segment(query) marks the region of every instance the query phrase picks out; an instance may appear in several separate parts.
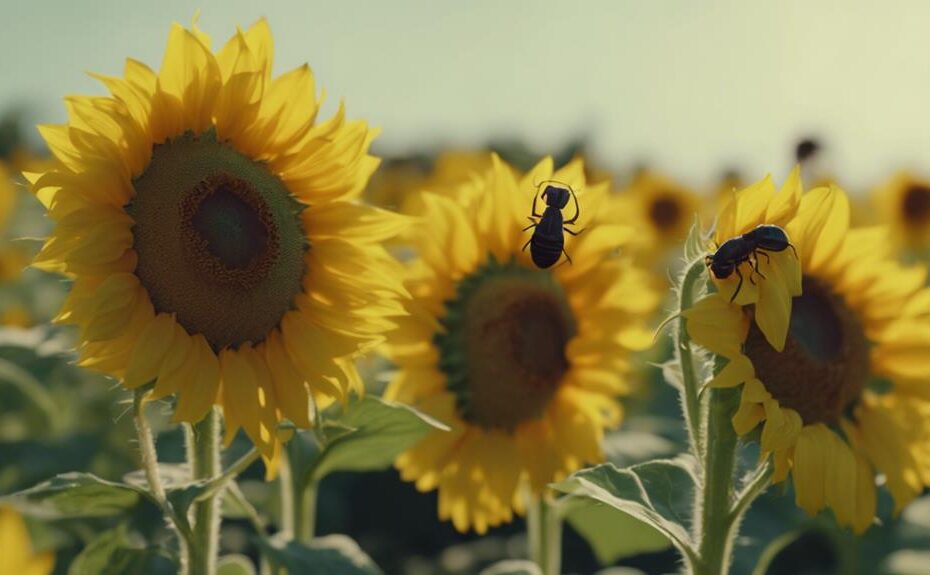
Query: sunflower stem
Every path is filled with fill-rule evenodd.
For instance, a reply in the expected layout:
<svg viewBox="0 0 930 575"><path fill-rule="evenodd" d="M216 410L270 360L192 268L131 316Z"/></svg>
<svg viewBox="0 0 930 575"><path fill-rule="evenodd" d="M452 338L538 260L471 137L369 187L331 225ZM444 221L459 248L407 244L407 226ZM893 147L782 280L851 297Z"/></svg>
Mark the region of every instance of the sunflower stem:
<svg viewBox="0 0 930 575"><path fill-rule="evenodd" d="M221 519L219 513L223 489L217 489L212 495L194 504L194 522L193 545L191 551L189 575L211 575L215 573L219 549L219 531ZM222 473L220 457L220 418L218 410L215 406L201 422L190 426L188 446L188 459L194 480L215 481Z"/></svg>
<svg viewBox="0 0 930 575"><path fill-rule="evenodd" d="M705 396L707 400L706 419L704 431L707 440L702 461L702 484L696 492L697 528L695 535L699 545L697 563L694 567L694 575L725 575L728 571L738 524L732 515L734 465L738 438L732 424L732 418L739 405L739 390L734 388L710 390Z"/></svg>
<svg viewBox="0 0 930 575"><path fill-rule="evenodd" d="M300 542L307 544L311 542L314 536L315 530L316 507L317 499L317 484L313 481L308 481L300 491L300 499L294 507L295 511L295 516L294 520L295 528L295 539Z"/></svg>
<svg viewBox="0 0 930 575"><path fill-rule="evenodd" d="M150 490L160 505L164 506L166 501L166 493L161 480L158 467L157 454L153 433L146 417L144 407L146 397L151 390L139 388L134 391L133 406L133 416L140 449L142 464Z"/></svg>
<svg viewBox="0 0 930 575"><path fill-rule="evenodd" d="M679 324L674 339L676 353L682 373L683 395L683 410L692 450L696 457L702 458L704 442L701 427L701 409L699 397L699 382L691 346L691 340L686 328L686 322L682 320ZM702 259L697 259L689 265L683 277L679 291L680 302L679 313L692 307L699 292L696 288L699 281L703 281L706 266Z"/></svg>
<svg viewBox="0 0 930 575"><path fill-rule="evenodd" d="M559 575L561 567L562 520L557 509L545 495L541 496L529 494L527 504L528 511L527 520L530 559L538 565L543 575Z"/></svg>

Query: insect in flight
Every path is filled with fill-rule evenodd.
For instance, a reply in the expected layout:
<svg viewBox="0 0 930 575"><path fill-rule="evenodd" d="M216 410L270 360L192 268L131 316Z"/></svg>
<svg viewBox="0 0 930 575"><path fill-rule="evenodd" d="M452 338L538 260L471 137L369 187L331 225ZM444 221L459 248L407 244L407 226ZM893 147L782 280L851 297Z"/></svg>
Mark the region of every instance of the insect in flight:
<svg viewBox="0 0 930 575"><path fill-rule="evenodd" d="M536 266L542 269L548 268L558 261L563 252L571 265L571 258L564 249L564 238L563 231L574 236L579 235L584 229L575 231L567 228L576 222L580 214L580 208L576 194L570 186L553 180L546 180L536 185L537 190L544 184L558 184L558 186L547 185L541 195L537 193L534 197L532 208L532 216L528 216L532 223L522 230L526 231L535 228L531 237L523 246L523 251L529 245L532 260ZM576 211L572 218L563 221L562 209L567 206L569 199L573 199ZM537 200L541 197L546 203L546 208L542 214L537 213Z"/></svg>
<svg viewBox="0 0 930 575"><path fill-rule="evenodd" d="M751 269L749 281L755 285L751 275L757 274L765 280L765 276L758 269L758 254L764 255L768 261L770 257L767 252L781 252L790 247L797 258L797 252L783 229L775 225L767 225L763 224L746 233L726 241L712 254L705 256L705 263L717 279L725 279L735 272L739 280L737 287L729 301L733 302L741 289L744 279L738 267L744 262L750 262Z"/></svg>

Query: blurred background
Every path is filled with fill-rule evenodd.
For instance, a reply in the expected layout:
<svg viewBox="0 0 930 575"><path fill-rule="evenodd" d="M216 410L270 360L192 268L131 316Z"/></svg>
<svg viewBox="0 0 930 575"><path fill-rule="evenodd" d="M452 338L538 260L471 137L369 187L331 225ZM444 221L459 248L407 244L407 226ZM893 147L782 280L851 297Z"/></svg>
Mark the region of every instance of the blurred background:
<svg viewBox="0 0 930 575"><path fill-rule="evenodd" d="M768 172L783 175L793 162L789 143L810 133L823 136L831 165L853 189L874 185L887 174L888 166L930 167L930 131L920 126L930 101L930 36L926 32L930 6L922 1L865 2L787 0L765 3L724 0L647 2L594 0L579 4L553 1L393 2L339 1L168 0L157 2L35 0L5 3L0 41L0 105L27 105L35 120L54 123L64 119L62 94L99 92L99 87L85 72L121 73L124 57L131 56L158 67L170 21L188 23L199 9L201 27L221 43L233 28L266 15L275 34L277 73L309 61L326 92L330 111L344 96L350 116L364 118L384 130L375 147L381 154L400 155L428 146L474 147L492 139L520 139L543 153L572 140L584 139L594 160L614 170L645 162L695 185L709 185L727 168L737 169L753 180Z"/></svg>
<svg viewBox="0 0 930 575"><path fill-rule="evenodd" d="M328 96L324 118L344 99L351 118L363 118L383 130L373 149L386 160L368 192L370 201L403 209L405 191L426 183L442 185L483 163L473 152L492 149L523 169L549 153L560 163L584 155L592 179L612 178L625 217L653 217L640 254L655 265L657 282L664 281L667 252L679 244L702 200L770 173L780 182L797 159L798 143L813 138L818 152L804 166L811 183L835 179L861 200L901 170L930 175L930 133L925 116L930 105L930 3L670 1L508 2L337 2L216 0L151 2L35 0L0 7L0 161L11 171L34 169L45 158L34 124L64 122L63 95L104 93L85 70L119 76L126 56L159 67L171 21L189 23L199 10L199 25L221 45L235 28L267 16L274 33L277 74L309 61ZM70 332L47 326L66 288L60 278L22 269L47 224L33 199L21 191L0 230L5 238L0 254L0 400L0 496L61 472L84 470L115 479L137 467L125 390L71 366ZM389 575L470 575L501 558L525 556L524 526L520 520L482 537L460 534L436 520L436 494L422 495L391 470L365 474L339 473L325 479L320 494L320 533L350 533ZM734 573L748 575L765 549L768 567L754 573L930 573L930 499L924 497L895 519L886 496L880 501L883 523L858 540L825 517L809 519L785 501L794 494L775 488L752 510L738 545ZM665 541L642 525L602 528L604 517L585 515L566 529L564 570L568 573L656 573L675 573L680 565ZM669 355L662 347L641 360L643 391L631 404L625 426L607 438L606 455L619 466L672 455L685 448L676 396L653 365ZM68 563L94 535L96 527L60 521L52 525L29 523L36 549L58 549L57 573L68 573ZM223 536L224 551L256 555L247 522L232 509ZM274 516L274 492L255 467L245 474L244 495ZM167 405L158 447L166 463L183 460L181 433L167 424ZM139 531L155 517L150 510L139 510ZM376 374L386 366L373 359L366 372ZM853 210L866 222L870 210L865 204ZM372 374L368 383L375 394L383 381ZM918 186L912 178L897 187Z"/></svg>

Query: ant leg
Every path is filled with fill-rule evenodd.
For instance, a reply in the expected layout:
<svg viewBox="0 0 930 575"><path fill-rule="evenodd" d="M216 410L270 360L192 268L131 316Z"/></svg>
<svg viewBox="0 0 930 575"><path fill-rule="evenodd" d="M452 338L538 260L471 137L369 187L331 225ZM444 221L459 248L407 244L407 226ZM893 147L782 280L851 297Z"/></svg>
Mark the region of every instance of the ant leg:
<svg viewBox="0 0 930 575"><path fill-rule="evenodd" d="M756 253L756 257L758 257L758 254L764 255L767 259L767 263L770 263L770 258L769 254L765 251L764 251L760 249L755 252Z"/></svg>
<svg viewBox="0 0 930 575"><path fill-rule="evenodd" d="M533 223L532 223L521 230L522 231L526 231L538 225L538 222L533 221Z"/></svg>
<svg viewBox="0 0 930 575"><path fill-rule="evenodd" d="M586 228L577 231L573 231L563 226L563 230L573 236L577 236L584 232Z"/></svg>
<svg viewBox="0 0 930 575"><path fill-rule="evenodd" d="M570 265L573 265L572 259L571 258L565 250L563 246L562 251L562 252L565 256L567 260Z"/></svg>
<svg viewBox="0 0 930 575"><path fill-rule="evenodd" d="M532 236L523 246L521 249L521 251L525 251L525 250L532 240Z"/></svg>
<svg viewBox="0 0 930 575"><path fill-rule="evenodd" d="M575 205L576 209L576 213L573 218L564 222L566 224L571 224L575 223L580 215L580 209L577 197L575 193L571 187L568 188L574 200Z"/></svg>
<svg viewBox="0 0 930 575"><path fill-rule="evenodd" d="M790 243L788 245L792 250L796 259L798 259L798 254L794 245Z"/></svg>
<svg viewBox="0 0 930 575"><path fill-rule="evenodd" d="M532 207L532 216L538 217L542 217L544 215L542 214L538 214L537 211L537 201L540 196L537 194L538 195L534 195L534 197ZM545 198L546 193L545 191L542 193L542 197Z"/></svg>
<svg viewBox="0 0 930 575"><path fill-rule="evenodd" d="M765 275L761 273L758 267L759 264L757 255L754 259L750 260L750 264L754 272L759 275L763 279L767 279ZM763 253L765 252L760 252Z"/></svg>
<svg viewBox="0 0 930 575"><path fill-rule="evenodd" d="M738 265L735 269L736 275L738 276L739 280L737 287L730 299L730 303L734 303L733 302L740 291L743 283L743 277L740 271Z"/></svg>

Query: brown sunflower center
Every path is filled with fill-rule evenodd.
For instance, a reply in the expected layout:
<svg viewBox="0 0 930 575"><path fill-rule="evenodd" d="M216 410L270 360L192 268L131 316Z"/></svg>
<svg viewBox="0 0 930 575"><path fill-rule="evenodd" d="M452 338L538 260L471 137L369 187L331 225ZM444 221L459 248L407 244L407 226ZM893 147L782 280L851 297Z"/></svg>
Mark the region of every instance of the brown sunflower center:
<svg viewBox="0 0 930 575"><path fill-rule="evenodd" d="M901 206L902 208L902 214L906 222L917 225L927 223L930 218L930 187L919 184L912 185L904 192Z"/></svg>
<svg viewBox="0 0 930 575"><path fill-rule="evenodd" d="M803 295L793 299L789 330L784 352L780 353L774 350L753 322L745 346L745 352L754 364L757 375L767 389L780 404L798 411L805 424L819 423L836 423L842 414L857 401L867 382L869 371L869 344L862 324L853 310L838 296L820 281L806 276L803 281Z"/></svg>
<svg viewBox="0 0 930 575"><path fill-rule="evenodd" d="M144 173L134 181L135 196L126 209L134 220L134 248L139 258L136 272L158 312L175 314L178 322L191 334L203 334L215 350L263 340L291 307L295 296L301 292L304 269L303 258L307 245L299 214L303 206L291 196L281 182L262 165L243 156L208 133L197 136L189 133L153 147L152 158Z"/></svg>
<svg viewBox="0 0 930 575"><path fill-rule="evenodd" d="M540 417L557 390L569 366L565 347L575 332L574 321L560 288L548 273L522 268L512 263L501 265L492 260L490 264L460 283L456 299L447 303L447 312L441 322L446 331L435 336L440 352L440 366L447 376L448 386L456 395L458 409L463 418L480 426L511 431L522 422Z"/></svg>
<svg viewBox="0 0 930 575"><path fill-rule="evenodd" d="M674 196L670 194L663 194L656 198L650 206L649 213L649 218L657 228L663 231L672 230L678 226L682 213L681 206Z"/></svg>

